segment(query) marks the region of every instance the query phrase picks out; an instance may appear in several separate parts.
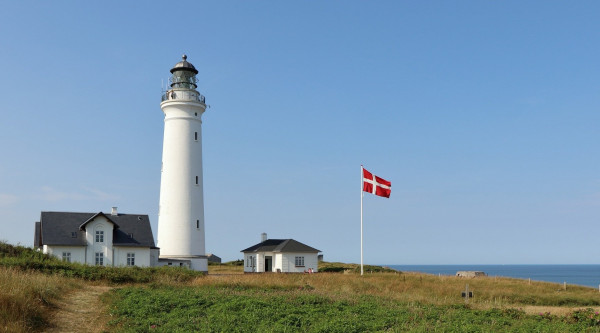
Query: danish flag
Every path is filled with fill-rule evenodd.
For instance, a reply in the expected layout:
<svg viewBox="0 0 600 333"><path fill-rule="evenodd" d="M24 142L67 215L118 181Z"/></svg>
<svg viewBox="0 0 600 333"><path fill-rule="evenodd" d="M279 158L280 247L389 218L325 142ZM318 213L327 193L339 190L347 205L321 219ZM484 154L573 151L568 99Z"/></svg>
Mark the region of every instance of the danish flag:
<svg viewBox="0 0 600 333"><path fill-rule="evenodd" d="M374 175L370 172L363 168L363 191L371 193L375 195L384 197L389 198L391 193L391 182L379 177Z"/></svg>

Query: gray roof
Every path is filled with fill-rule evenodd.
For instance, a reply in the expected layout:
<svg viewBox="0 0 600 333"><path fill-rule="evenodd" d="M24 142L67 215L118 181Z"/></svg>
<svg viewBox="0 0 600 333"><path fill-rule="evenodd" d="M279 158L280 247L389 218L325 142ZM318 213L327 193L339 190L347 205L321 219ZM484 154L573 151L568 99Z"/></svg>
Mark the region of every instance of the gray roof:
<svg viewBox="0 0 600 333"><path fill-rule="evenodd" d="M245 253L252 252L254 253L259 252L317 252L315 253L321 252L320 250L313 248L295 240L291 239L268 239L265 241L257 244L241 251Z"/></svg>
<svg viewBox="0 0 600 333"><path fill-rule="evenodd" d="M37 248L41 246L41 235L40 230L41 232L41 226L40 222L35 222L34 242L34 247Z"/></svg>
<svg viewBox="0 0 600 333"><path fill-rule="evenodd" d="M113 232L113 246L120 246L155 247L153 236L148 215L134 214L123 214L113 215L101 213L47 212L42 212L40 222L36 224L36 242L40 246L47 245L86 246L85 233L85 226L99 216L103 216L115 225Z"/></svg>

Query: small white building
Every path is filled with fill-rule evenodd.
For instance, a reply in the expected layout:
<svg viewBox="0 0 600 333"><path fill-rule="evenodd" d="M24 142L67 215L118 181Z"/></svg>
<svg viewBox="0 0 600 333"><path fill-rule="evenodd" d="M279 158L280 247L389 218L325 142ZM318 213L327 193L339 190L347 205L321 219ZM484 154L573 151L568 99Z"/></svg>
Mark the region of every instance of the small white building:
<svg viewBox="0 0 600 333"><path fill-rule="evenodd" d="M267 239L266 234L262 233L262 242L241 251L244 253L244 273L261 272L276 272L293 273L314 272L318 272L318 253L321 251L299 242L293 239Z"/></svg>
<svg viewBox="0 0 600 333"><path fill-rule="evenodd" d="M35 223L35 231L34 246L47 254L52 255L68 262L75 262L92 265L111 266L154 266L158 264L159 249L155 245L148 215L128 214L118 214L115 206L110 214L98 213L48 212L42 212L40 221Z"/></svg>

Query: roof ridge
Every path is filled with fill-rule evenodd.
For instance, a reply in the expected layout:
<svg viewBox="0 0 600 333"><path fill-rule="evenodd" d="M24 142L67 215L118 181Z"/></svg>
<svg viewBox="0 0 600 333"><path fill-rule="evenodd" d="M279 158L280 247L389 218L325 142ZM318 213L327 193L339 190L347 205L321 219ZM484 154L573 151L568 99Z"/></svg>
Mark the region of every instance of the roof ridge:
<svg viewBox="0 0 600 333"><path fill-rule="evenodd" d="M273 251L274 252L281 252L281 249L287 245L287 243L292 239L284 239L283 242L278 245Z"/></svg>
<svg viewBox="0 0 600 333"><path fill-rule="evenodd" d="M119 225L111 219L104 213L102 212L98 212L100 213L97 213L92 216L85 221L79 226L80 230L83 230L84 226L92 221L97 217L101 215L105 217L108 221L114 224L115 228L115 229L119 228Z"/></svg>

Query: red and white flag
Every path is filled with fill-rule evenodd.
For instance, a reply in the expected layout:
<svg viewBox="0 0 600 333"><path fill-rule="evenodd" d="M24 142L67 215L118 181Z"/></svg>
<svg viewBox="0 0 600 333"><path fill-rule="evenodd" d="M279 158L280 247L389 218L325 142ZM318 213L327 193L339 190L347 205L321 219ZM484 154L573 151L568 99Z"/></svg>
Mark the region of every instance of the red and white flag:
<svg viewBox="0 0 600 333"><path fill-rule="evenodd" d="M384 197L389 198L391 193L391 182L379 177L374 175L370 172L363 168L363 191L371 193L380 196Z"/></svg>

